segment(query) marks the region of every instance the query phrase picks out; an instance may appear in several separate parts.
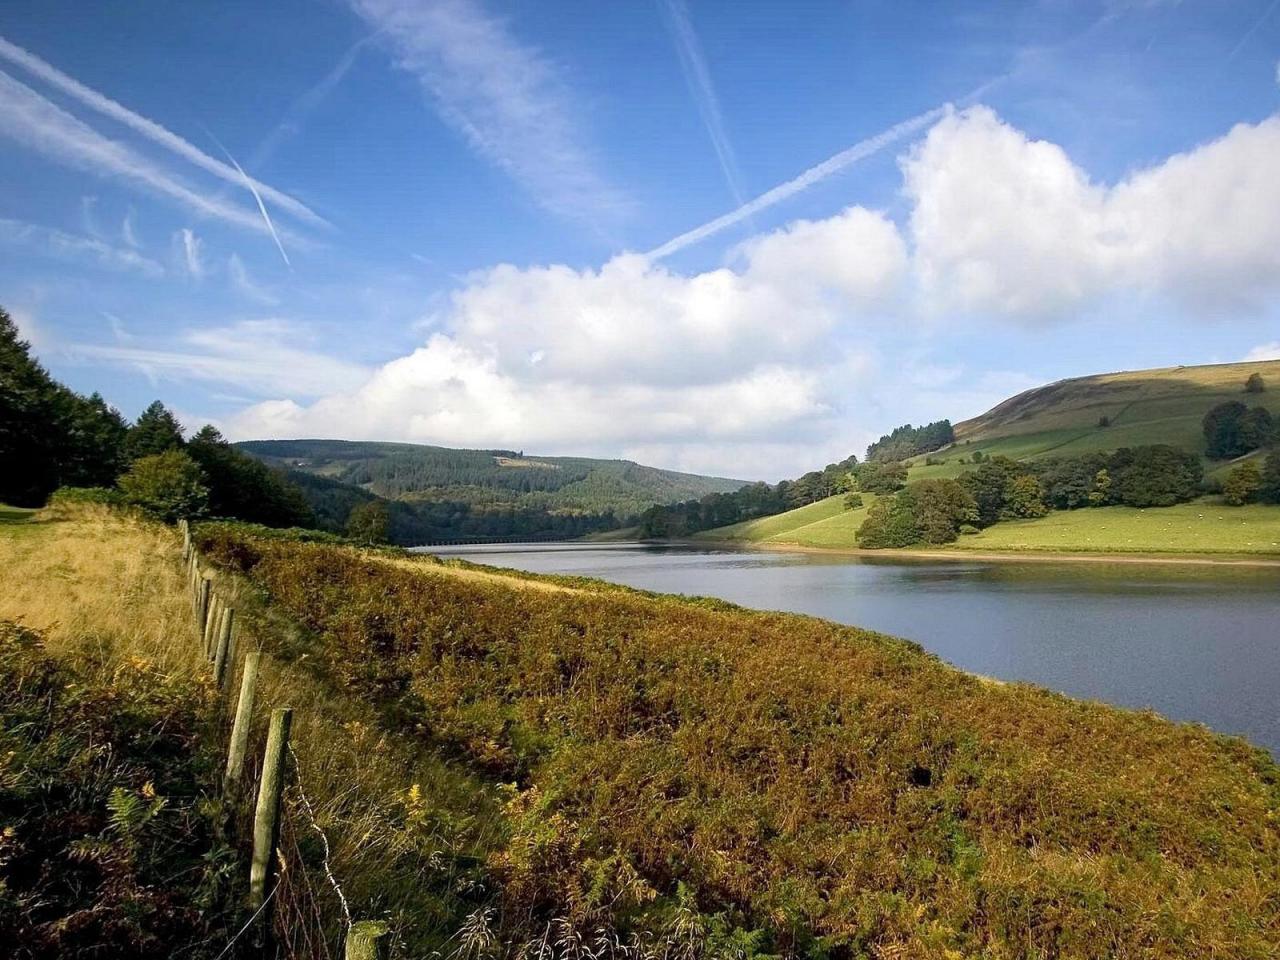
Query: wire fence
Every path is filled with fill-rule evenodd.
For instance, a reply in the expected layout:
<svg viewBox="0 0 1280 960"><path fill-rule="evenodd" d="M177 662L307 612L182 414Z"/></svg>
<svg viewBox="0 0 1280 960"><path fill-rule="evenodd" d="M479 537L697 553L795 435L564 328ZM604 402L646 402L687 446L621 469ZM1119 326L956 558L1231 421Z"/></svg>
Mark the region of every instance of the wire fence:
<svg viewBox="0 0 1280 960"><path fill-rule="evenodd" d="M225 692L239 665L240 686L228 734L227 761L223 789L235 833L252 835L248 904L249 918L218 954L218 960L237 955L247 947L254 955L354 960L387 960L392 935L388 926L382 922L352 919L350 900L333 871L331 846L303 784L301 764L290 739L293 712L288 706L272 707L260 763L249 761L250 730L266 708L255 702L258 676L266 657L256 652L236 650L239 638L234 607L217 589L192 540L190 526L184 519L180 526L196 633L220 693ZM300 837L303 833L317 837L324 885L318 888L304 864L311 860ZM342 945L339 953L331 939L333 911L325 908L325 900L337 899Z"/></svg>

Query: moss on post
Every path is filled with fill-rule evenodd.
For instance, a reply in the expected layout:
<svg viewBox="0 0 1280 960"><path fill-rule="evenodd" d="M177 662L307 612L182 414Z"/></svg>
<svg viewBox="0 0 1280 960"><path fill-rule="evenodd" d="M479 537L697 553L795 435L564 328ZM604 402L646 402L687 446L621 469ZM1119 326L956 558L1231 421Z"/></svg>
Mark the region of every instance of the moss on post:
<svg viewBox="0 0 1280 960"><path fill-rule="evenodd" d="M359 921L352 924L347 933L344 950L345 960L387 960L390 954L390 927L382 921Z"/></svg>
<svg viewBox="0 0 1280 960"><path fill-rule="evenodd" d="M231 649L231 641L234 622L234 609L229 606L224 606L218 627L213 660L214 682L220 691L224 685Z"/></svg>

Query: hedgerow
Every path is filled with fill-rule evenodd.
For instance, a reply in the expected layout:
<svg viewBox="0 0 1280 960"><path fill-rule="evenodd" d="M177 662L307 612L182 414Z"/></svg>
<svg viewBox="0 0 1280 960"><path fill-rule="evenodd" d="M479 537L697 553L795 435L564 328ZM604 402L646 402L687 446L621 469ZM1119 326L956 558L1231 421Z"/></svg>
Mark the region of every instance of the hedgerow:
<svg viewBox="0 0 1280 960"><path fill-rule="evenodd" d="M1026 685L996 683L961 673L905 641L804 617L729 609L626 590L497 576L348 547L252 537L245 530L206 524L198 534L206 555L247 575L307 630L313 656L347 690L381 707L387 728L418 738L509 787L509 834L488 864L501 885L497 936L518 945L542 928L607 929L692 956L802 955L816 957L1273 957L1280 946L1280 771L1265 753L1241 741L1141 713L1080 702Z"/></svg>

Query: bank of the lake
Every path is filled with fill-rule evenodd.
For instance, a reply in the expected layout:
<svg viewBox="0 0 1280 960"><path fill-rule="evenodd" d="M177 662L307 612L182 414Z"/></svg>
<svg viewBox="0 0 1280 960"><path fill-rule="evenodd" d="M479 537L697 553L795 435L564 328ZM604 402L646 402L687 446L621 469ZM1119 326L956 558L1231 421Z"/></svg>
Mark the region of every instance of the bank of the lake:
<svg viewBox="0 0 1280 960"><path fill-rule="evenodd" d="M1027 558L1039 553L1084 559L1122 555L1129 561L1169 562L1173 560L1228 562L1251 560L1280 563L1280 506L1253 504L1238 507L1226 506L1217 498L1205 498L1168 507L1138 508L1115 506L1051 512L1043 518L1000 522L948 545L912 547L907 551L873 551L881 555L917 554L934 556L967 553L991 559ZM858 551L856 534L875 498L865 494L863 507L847 509L840 494L791 511L700 533L689 539L702 545L725 542L753 546L831 550L843 552Z"/></svg>
<svg viewBox="0 0 1280 960"><path fill-rule="evenodd" d="M961 669L993 678L1041 684L1069 694L1137 708L1150 707L1172 718L1202 722L1223 733L1239 733L1280 753L1280 648L1273 625L1280 621L1280 564L1261 558L1117 557L1008 554L995 557L960 552L803 550L776 545L707 544L508 545L443 551L444 555L536 573L591 577L658 592L713 596L753 608L804 613L912 639Z"/></svg>

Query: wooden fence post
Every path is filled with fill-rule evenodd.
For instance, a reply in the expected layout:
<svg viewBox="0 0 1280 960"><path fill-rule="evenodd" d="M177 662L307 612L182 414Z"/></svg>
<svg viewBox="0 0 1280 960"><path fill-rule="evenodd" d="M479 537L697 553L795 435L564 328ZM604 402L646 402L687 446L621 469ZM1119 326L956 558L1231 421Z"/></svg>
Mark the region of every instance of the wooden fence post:
<svg viewBox="0 0 1280 960"><path fill-rule="evenodd" d="M211 597L202 632L203 648L206 660L211 660L220 617L222 609L222 603L219 593L211 591Z"/></svg>
<svg viewBox="0 0 1280 960"><path fill-rule="evenodd" d="M262 909L264 929L270 930L270 910L265 907L269 882L274 875L280 824L280 809L286 774L285 764L292 718L292 708L282 707L272 711L264 755L255 814L250 880L249 909L255 911Z"/></svg>
<svg viewBox="0 0 1280 960"><path fill-rule="evenodd" d="M219 626L214 655L214 679L216 687L221 691L224 685L229 659L231 655L231 641L234 622L234 609L229 606L224 606Z"/></svg>
<svg viewBox="0 0 1280 960"><path fill-rule="evenodd" d="M249 737L261 655L258 651L247 653L244 660L239 698L233 722L224 781L224 798L234 799L242 773Z"/></svg>
<svg viewBox="0 0 1280 960"><path fill-rule="evenodd" d="M202 636L208 619L211 598L212 580L206 575L202 575L199 584L199 594L197 604L197 624Z"/></svg>
<svg viewBox="0 0 1280 960"><path fill-rule="evenodd" d="M388 960L390 944L390 928L386 923L379 921L359 921L352 924L348 931L345 942L345 960Z"/></svg>

